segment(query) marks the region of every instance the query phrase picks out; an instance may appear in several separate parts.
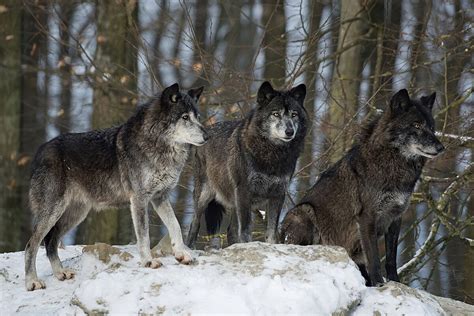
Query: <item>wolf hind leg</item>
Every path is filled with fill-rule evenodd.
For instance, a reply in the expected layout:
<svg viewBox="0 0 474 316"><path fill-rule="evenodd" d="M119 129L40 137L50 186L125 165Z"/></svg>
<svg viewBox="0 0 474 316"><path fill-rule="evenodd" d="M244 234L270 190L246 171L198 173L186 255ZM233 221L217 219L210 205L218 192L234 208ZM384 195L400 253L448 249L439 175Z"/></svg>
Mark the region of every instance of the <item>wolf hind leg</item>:
<svg viewBox="0 0 474 316"><path fill-rule="evenodd" d="M229 210L230 217L228 229L227 227L227 242L228 246L239 242L238 239L238 231L236 214L235 210Z"/></svg>
<svg viewBox="0 0 474 316"><path fill-rule="evenodd" d="M46 287L43 281L38 278L36 267L36 259L38 250L41 242L63 214L65 210L64 201L59 201L50 211L44 210L40 211L37 215L37 221L33 229L33 233L26 246L25 251L25 283L27 291L34 291L32 290L42 289Z"/></svg>
<svg viewBox="0 0 474 316"><path fill-rule="evenodd" d="M66 210L59 220L47 234L44 239L47 255L52 267L53 273L60 281L74 278L75 273L74 271L63 267L58 254L58 246L61 239L68 231L75 227L84 220L89 212L89 208L84 205L69 205Z"/></svg>
<svg viewBox="0 0 474 316"><path fill-rule="evenodd" d="M198 237L200 226L200 222L203 215L207 207L214 197L212 193L211 188L206 183L201 186L196 186L194 194L194 202L195 210L192 222L188 233L186 239L186 246L193 248Z"/></svg>

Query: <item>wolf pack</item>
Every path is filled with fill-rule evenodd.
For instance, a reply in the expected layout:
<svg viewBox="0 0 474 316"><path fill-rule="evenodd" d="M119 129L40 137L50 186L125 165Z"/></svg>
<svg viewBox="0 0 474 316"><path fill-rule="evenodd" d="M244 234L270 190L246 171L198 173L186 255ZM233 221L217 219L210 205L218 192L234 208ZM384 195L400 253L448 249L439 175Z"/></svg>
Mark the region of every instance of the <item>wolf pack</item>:
<svg viewBox="0 0 474 316"><path fill-rule="evenodd" d="M358 266L368 286L379 286L387 280L399 281L396 262L401 219L427 160L440 154L445 148L436 136L432 112L436 93L412 99L404 88L393 95L382 113L378 113L362 126L359 138L341 159L320 174L314 184L280 222L281 212L311 120L304 106L306 86L301 84L288 90L277 90L268 82L263 82L258 89L255 106L241 120L221 121L205 128L200 121L198 102L204 87L183 91L176 82L143 104L123 125L88 132L63 134L41 145L33 159L29 195L30 206L34 217L34 228L25 250L25 286L30 291L46 288L45 283L37 277L36 256L42 241L54 275L60 280L73 279L75 272L63 266L58 255L58 246L62 237L83 221L91 210L100 211L123 205L130 207L142 267L157 268L161 266L159 259L151 256L148 212L154 209L168 230L174 256L180 263L187 264L193 262L193 249L200 231L200 223L205 221L207 232L227 231L227 244L251 242L255 210L264 211L266 221L265 242L304 245L335 245L344 247ZM189 158L194 175L194 217L185 238L169 199ZM385 240L386 257L385 264L386 276L384 280L379 256L378 241L383 235ZM225 214L227 227L222 227Z"/></svg>

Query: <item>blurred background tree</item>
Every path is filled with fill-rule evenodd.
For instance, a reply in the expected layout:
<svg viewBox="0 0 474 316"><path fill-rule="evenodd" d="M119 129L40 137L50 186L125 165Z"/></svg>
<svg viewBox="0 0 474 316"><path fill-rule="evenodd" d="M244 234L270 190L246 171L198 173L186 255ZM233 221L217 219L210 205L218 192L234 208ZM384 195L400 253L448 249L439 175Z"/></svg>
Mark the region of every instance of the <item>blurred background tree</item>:
<svg viewBox="0 0 474 316"><path fill-rule="evenodd" d="M137 106L169 84L179 82L183 88L206 85L200 108L205 124L240 117L253 107L257 88L266 79L281 89L305 82L308 89L305 106L313 122L284 207L285 213L325 168L340 157L352 144L360 123L379 109L384 109L391 95L401 88L408 88L411 94L417 96L437 91L435 112L439 135L448 150L444 155L427 164L409 209L404 216L399 263L404 283L441 295L474 303L474 251L473 146L474 142L473 37L474 4L467 0L298 0L237 0L233 1L201 0L113 0L109 1L63 0L0 0L0 193L0 251L22 250L31 232L31 217L27 199L30 161L39 145L61 133L86 131L122 123ZM133 243L135 239L128 208L91 214L78 228L66 236L64 243L90 244L99 241L117 244ZM188 163L172 196L172 202L185 232L192 216L192 170ZM152 240L155 244L165 232L155 213L150 212ZM262 222L257 220L255 239L262 237Z"/></svg>

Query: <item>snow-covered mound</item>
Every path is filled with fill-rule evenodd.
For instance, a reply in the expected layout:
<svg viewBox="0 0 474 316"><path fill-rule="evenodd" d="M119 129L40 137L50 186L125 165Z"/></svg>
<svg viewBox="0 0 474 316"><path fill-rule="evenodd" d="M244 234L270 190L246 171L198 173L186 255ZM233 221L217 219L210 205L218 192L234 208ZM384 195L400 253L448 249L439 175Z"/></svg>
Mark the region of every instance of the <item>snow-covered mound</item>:
<svg viewBox="0 0 474 316"><path fill-rule="evenodd" d="M195 251L196 262L189 266L178 264L173 257L162 257L163 267L156 270L140 267L136 246L113 247L103 244L92 246L71 246L59 251L64 265L78 271L74 280L59 281L54 278L43 248L38 255L38 274L46 283L47 289L27 293L24 287L23 252L0 254L0 309L2 315L17 313L30 314L78 314L107 312L113 314L214 314L320 314L324 315L354 313L358 315L388 314L441 315L456 312L474 313L472 306L451 300L442 300L425 292L408 288L400 284L390 283L381 288L366 288L357 268L341 247L314 246L306 247L287 245L274 245L255 242L247 244L238 244L220 251L207 252Z"/></svg>

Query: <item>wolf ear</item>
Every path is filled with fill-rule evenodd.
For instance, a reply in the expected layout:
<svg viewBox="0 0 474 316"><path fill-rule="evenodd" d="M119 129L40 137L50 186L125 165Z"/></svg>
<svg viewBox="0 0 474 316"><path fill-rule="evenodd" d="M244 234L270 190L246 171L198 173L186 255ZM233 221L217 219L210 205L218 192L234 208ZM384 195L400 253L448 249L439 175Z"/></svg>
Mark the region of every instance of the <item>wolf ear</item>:
<svg viewBox="0 0 474 316"><path fill-rule="evenodd" d="M302 106L304 105L304 101L306 94L306 88L305 84L301 84L293 88L289 91L290 95Z"/></svg>
<svg viewBox="0 0 474 316"><path fill-rule="evenodd" d="M401 89L403 90L398 91L392 98L390 102L390 108L392 113L398 113L403 110L406 111L410 106L410 98L407 90L405 89Z"/></svg>
<svg viewBox="0 0 474 316"><path fill-rule="evenodd" d="M179 87L178 83L174 83L174 84L164 89L162 93L161 100L164 102L168 103L172 103L174 104L178 102L181 97L180 93L179 92Z"/></svg>
<svg viewBox="0 0 474 316"><path fill-rule="evenodd" d="M436 92L433 92L431 95L427 96L422 96L420 99L423 105L424 105L430 109L431 111L433 108L433 107L436 97Z"/></svg>
<svg viewBox="0 0 474 316"><path fill-rule="evenodd" d="M200 87L195 89L191 89L187 92L189 96L193 99L195 103L197 103L204 89L204 86L202 86Z"/></svg>
<svg viewBox="0 0 474 316"><path fill-rule="evenodd" d="M260 87L257 94L257 103L260 105L264 105L268 103L273 99L276 94L276 92L268 81L265 81Z"/></svg>

